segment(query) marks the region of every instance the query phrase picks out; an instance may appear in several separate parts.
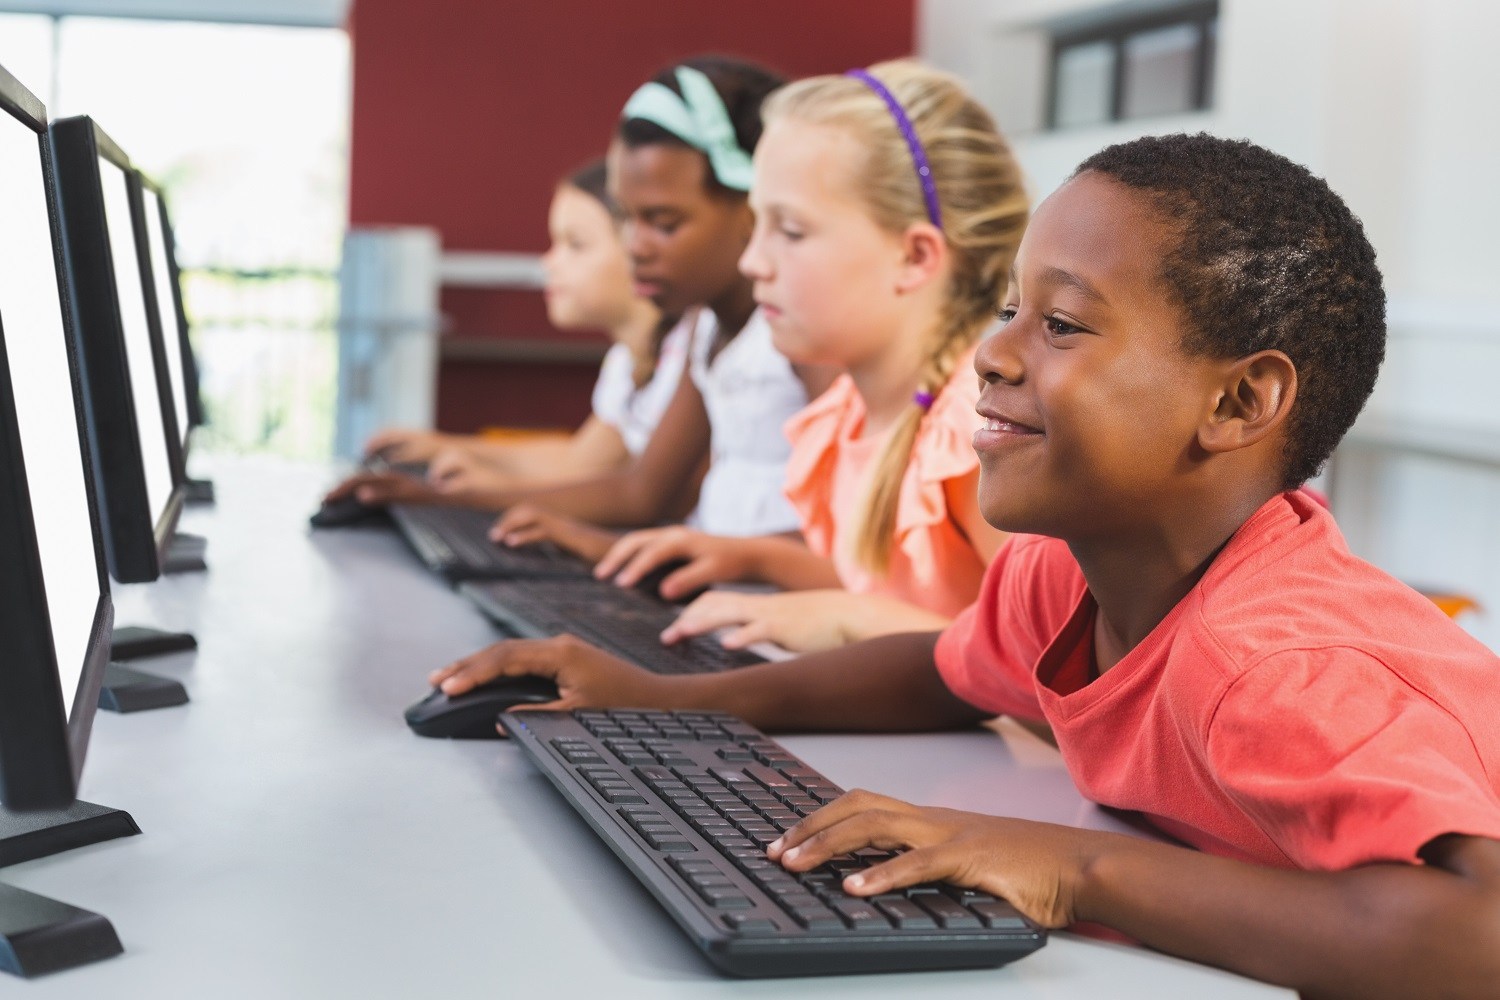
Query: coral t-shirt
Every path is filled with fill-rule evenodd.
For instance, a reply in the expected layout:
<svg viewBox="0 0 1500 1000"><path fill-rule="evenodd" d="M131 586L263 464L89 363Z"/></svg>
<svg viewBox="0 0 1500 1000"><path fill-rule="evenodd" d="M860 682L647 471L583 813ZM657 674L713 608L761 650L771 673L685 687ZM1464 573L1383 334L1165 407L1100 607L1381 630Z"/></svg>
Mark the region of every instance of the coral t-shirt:
<svg viewBox="0 0 1500 1000"><path fill-rule="evenodd" d="M979 601L942 634L937 649L938 670L955 694L983 710L1049 722L1079 790L1098 803L1140 813L1160 829L1207 852L1280 867L1332 870L1378 861L1415 861L1422 845L1447 832L1500 838L1500 658L1453 624L1428 599L1350 554L1329 512L1296 491L1272 498L1238 530L1197 584L1138 646L1102 675L1097 675L1093 638L1097 607L1069 550L1057 539L1015 536L990 566Z"/></svg>
<svg viewBox="0 0 1500 1000"><path fill-rule="evenodd" d="M893 545L888 572L876 577L854 555L853 530L869 486L869 476L884 447L888 435L863 436L866 409L850 376L842 375L825 392L785 424L792 451L786 467L785 493L799 517L804 538L812 551L832 560L843 586L851 592L887 594L951 618L973 602L986 565L948 509L946 489L977 491L978 461L971 439L982 422L975 409L979 392L969 352L955 367L955 372L922 419L900 487Z"/></svg>

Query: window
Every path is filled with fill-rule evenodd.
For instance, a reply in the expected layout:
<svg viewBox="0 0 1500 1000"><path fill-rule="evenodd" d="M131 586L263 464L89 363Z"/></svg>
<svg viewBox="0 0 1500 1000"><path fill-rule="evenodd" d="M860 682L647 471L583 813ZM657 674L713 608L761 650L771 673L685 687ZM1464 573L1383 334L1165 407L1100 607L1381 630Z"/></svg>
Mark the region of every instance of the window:
<svg viewBox="0 0 1500 1000"><path fill-rule="evenodd" d="M1211 107L1213 67L1217 38L1218 3L1214 2L1180 6L1148 15L1137 14L1054 34L1050 76L1049 127L1061 129L1201 110Z"/></svg>
<svg viewBox="0 0 1500 1000"><path fill-rule="evenodd" d="M300 457L325 457L331 448L336 380L337 271L345 222L350 50L345 32L334 29L85 17L0 14L0 62L46 104L50 118L89 113L135 162L165 188L174 225L186 308L198 357L208 421L195 442L202 450L265 451Z"/></svg>

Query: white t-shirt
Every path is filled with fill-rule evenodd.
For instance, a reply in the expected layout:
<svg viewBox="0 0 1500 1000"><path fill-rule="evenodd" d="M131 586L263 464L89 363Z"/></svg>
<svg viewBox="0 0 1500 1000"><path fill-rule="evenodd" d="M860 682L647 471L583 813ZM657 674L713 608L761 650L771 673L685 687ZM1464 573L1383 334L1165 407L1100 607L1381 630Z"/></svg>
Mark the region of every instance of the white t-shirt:
<svg viewBox="0 0 1500 1000"><path fill-rule="evenodd" d="M799 518L784 494L785 466L791 450L782 425L808 403L806 392L787 359L773 347L771 329L758 309L737 336L709 362L708 356L718 332L718 320L708 308L699 313L691 349L690 373L706 407L711 429L711 462L699 493L698 506L691 524L711 534L742 537L799 530Z"/></svg>
<svg viewBox="0 0 1500 1000"><path fill-rule="evenodd" d="M692 328L690 314L664 335L660 346L657 364L650 380L638 389L634 380L634 359L628 347L621 343L614 344L605 355L592 395L592 409L595 416L618 431L631 456L640 456L652 436L676 390L688 357Z"/></svg>

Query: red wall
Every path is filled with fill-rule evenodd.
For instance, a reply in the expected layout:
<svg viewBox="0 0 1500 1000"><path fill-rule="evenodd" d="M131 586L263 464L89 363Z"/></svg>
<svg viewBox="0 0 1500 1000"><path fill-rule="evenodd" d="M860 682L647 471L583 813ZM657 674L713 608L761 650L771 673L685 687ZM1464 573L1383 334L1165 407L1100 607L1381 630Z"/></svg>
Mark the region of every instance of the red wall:
<svg viewBox="0 0 1500 1000"><path fill-rule="evenodd" d="M535 251L546 248L545 213L555 181L574 167L604 151L620 107L633 88L673 60L704 51L748 56L792 76L834 71L908 53L913 48L914 0L559 0L355 0L349 23L353 54L350 225L419 224L438 228L445 249ZM537 426L574 424L585 414L593 372L585 366L547 366L519 373L513 365L444 362L439 377L439 424L450 429L470 429L485 423ZM561 337L547 326L539 294L465 291L445 294L443 304L455 336ZM483 388L494 382L493 399Z"/></svg>

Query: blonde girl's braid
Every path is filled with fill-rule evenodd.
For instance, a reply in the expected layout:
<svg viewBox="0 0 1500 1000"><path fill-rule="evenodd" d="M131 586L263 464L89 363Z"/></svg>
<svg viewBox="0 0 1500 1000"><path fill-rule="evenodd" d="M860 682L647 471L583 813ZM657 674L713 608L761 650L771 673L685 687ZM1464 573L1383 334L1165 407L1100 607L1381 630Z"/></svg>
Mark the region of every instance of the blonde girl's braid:
<svg viewBox="0 0 1500 1000"><path fill-rule="evenodd" d="M995 310L1030 212L1020 167L992 119L956 78L907 59L873 65L862 76L820 76L792 83L769 97L762 110L767 124L781 117L809 124L841 127L853 132L865 154L856 181L876 222L893 233L904 233L911 225L929 221L940 226L953 263L943 307L930 331L926 360L917 378L917 396L892 429L889 440L873 466L863 508L853 534L854 556L871 572L884 575L890 565L901 486L922 421L932 400L941 392ZM929 171L925 179L918 172L917 157L924 157ZM887 101L897 104L903 123Z"/></svg>

